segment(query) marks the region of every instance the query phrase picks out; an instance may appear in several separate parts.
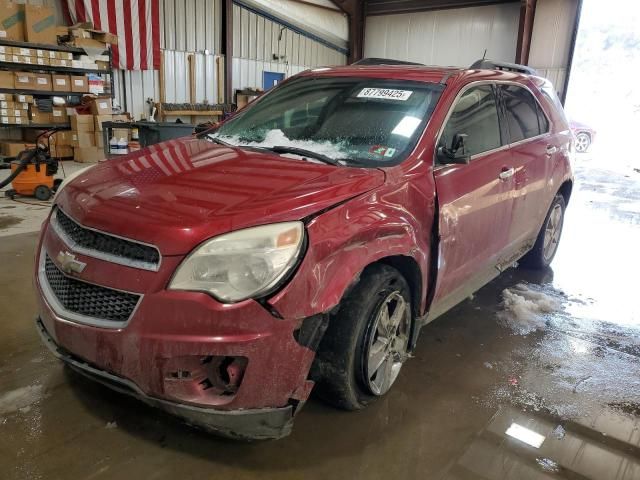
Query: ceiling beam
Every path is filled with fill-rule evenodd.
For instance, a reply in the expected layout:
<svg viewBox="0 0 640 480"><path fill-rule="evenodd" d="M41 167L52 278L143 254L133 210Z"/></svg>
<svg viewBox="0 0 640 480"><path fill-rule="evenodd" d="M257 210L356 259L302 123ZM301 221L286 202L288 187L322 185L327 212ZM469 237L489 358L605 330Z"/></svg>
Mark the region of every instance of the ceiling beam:
<svg viewBox="0 0 640 480"><path fill-rule="evenodd" d="M348 62L349 64L361 59L363 57L364 41L365 13L365 4L364 0L332 0L335 5L348 16L348 34L349 32L348 47L349 51L348 56Z"/></svg>
<svg viewBox="0 0 640 480"><path fill-rule="evenodd" d="M366 12L368 16L375 15L397 14L447 9L471 7L505 3L513 3L519 0L366 0Z"/></svg>

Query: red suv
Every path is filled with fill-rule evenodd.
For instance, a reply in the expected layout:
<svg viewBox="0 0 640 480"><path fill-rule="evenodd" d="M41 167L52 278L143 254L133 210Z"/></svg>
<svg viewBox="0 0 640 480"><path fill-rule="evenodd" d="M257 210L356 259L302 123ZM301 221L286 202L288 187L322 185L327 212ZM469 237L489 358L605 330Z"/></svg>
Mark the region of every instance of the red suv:
<svg viewBox="0 0 640 480"><path fill-rule="evenodd" d="M343 409L361 409L389 390L415 346L420 329L518 261L545 268L555 255L572 186L570 159L572 135L552 85L523 67L484 62L481 68L462 69L401 65L357 65L309 70L289 79L216 128L193 137L168 141L96 166L65 182L43 227L37 253L35 280L39 301L38 331L52 351L74 369L117 390L128 393L210 431L241 438L284 437L313 388L324 399Z"/></svg>

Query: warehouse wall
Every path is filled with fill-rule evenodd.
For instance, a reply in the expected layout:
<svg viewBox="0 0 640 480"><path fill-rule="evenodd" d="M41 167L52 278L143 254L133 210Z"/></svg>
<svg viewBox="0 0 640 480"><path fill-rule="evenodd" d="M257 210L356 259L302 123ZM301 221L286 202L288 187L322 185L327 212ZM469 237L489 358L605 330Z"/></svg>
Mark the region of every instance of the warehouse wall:
<svg viewBox="0 0 640 480"><path fill-rule="evenodd" d="M366 18L364 57L378 57L412 61L429 65L458 66L467 67L482 56L487 48L487 58L498 60L513 62L515 57L520 9L519 2L506 4L391 15L370 16Z"/></svg>
<svg viewBox="0 0 640 480"><path fill-rule="evenodd" d="M160 40L164 58L166 102L175 103L189 102L188 53L195 52L196 102L220 103L222 99L218 97L216 66L221 44L221 0L158 0L160 4L160 21L161 29ZM160 101L159 71L119 71L115 76L115 98L137 119L150 113L150 108L146 101L150 97L156 102Z"/></svg>
<svg viewBox="0 0 640 480"><path fill-rule="evenodd" d="M220 103L224 100L218 94L223 90L218 87L218 62L225 60L220 55L222 39L221 32L222 19L221 0L160 0L161 46L164 56L165 88L165 102L180 103L189 101L188 55L195 51L196 102ZM314 66L345 64L346 55L294 31L238 5L234 5L234 57L232 63L234 82L233 88L262 87L262 71L281 72L288 76ZM120 71L115 77L115 98L137 119L142 115L147 116L151 111L146 99L160 100L159 73L151 71ZM319 17L311 21L320 30L326 22L320 22ZM274 53L285 58L271 59ZM334 33L339 33L344 26L339 26Z"/></svg>
<svg viewBox="0 0 640 480"><path fill-rule="evenodd" d="M234 5L233 12L234 23L233 28L233 47L234 57L232 61L234 90L249 87L255 88L263 85L262 77L263 71L268 71L285 73L285 78L314 66L342 65L346 64L346 55L320 42L292 30L272 20L238 5ZM279 59L273 58L274 53Z"/></svg>
<svg viewBox="0 0 640 480"><path fill-rule="evenodd" d="M538 0L535 14L529 60L529 65L537 69L541 75L552 81L557 91L562 95L566 78L572 38L579 0Z"/></svg>

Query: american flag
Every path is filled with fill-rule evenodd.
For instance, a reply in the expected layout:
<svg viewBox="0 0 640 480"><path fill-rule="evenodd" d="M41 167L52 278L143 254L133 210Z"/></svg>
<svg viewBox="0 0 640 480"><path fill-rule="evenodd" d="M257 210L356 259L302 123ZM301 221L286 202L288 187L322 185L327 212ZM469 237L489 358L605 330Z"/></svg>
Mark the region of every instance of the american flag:
<svg viewBox="0 0 640 480"><path fill-rule="evenodd" d="M109 32L118 36L118 44L112 46L113 61L114 67L127 70L155 70L160 68L160 37L159 14L159 0L61 0L70 25L80 22L92 22L95 29Z"/></svg>

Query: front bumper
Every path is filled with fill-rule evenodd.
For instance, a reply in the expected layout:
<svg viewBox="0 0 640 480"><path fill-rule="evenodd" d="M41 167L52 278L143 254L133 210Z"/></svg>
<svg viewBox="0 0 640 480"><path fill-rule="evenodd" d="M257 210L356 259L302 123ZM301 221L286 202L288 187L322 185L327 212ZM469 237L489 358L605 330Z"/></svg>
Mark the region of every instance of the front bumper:
<svg viewBox="0 0 640 480"><path fill-rule="evenodd" d="M134 397L149 405L163 410L182 419L189 424L203 429L209 432L231 438L247 440L258 440L279 438L289 435L292 429L294 412L293 406L289 405L279 408L267 408L240 410L218 410L182 404L148 396L133 382L95 367L71 354L56 344L43 325L39 317L36 321L37 330L41 337L43 342L55 356L63 361L77 372L114 390Z"/></svg>

